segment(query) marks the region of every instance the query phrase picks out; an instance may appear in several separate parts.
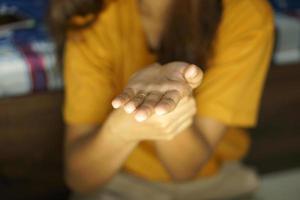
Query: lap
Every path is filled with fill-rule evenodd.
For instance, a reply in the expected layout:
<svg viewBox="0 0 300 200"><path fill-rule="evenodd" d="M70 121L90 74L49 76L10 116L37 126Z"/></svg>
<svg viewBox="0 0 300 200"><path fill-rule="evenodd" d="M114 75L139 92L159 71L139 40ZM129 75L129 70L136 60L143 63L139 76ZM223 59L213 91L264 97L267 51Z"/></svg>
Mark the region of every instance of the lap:
<svg viewBox="0 0 300 200"><path fill-rule="evenodd" d="M258 179L255 172L251 169L244 166L237 162L231 162L224 165L219 174L210 178L204 178L184 183L165 183L149 182L139 178L127 174L121 173L117 175L104 187L100 190L95 192L94 194L86 195L73 194L70 200L150 200L195 200L204 199L202 200L211 199L231 199L240 196L251 194L258 186Z"/></svg>

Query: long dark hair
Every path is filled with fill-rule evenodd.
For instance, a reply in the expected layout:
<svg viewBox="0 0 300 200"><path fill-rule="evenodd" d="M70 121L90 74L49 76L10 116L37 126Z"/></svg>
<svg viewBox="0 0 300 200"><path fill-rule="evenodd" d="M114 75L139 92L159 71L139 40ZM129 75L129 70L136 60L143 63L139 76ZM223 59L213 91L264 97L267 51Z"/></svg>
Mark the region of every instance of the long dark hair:
<svg viewBox="0 0 300 200"><path fill-rule="evenodd" d="M213 55L213 51L214 41L222 16L223 7L222 0L174 0L172 12L162 37L160 47L157 51L158 58L158 62L165 63L176 60L184 61L196 64L203 67L206 67L208 61ZM62 51L67 31L70 29L82 29L88 27L97 20L97 16L99 15L106 5L107 0L52 0L50 8L50 23L51 29L61 51L59 54L62 55ZM71 19L76 16L88 17L84 24L73 24Z"/></svg>

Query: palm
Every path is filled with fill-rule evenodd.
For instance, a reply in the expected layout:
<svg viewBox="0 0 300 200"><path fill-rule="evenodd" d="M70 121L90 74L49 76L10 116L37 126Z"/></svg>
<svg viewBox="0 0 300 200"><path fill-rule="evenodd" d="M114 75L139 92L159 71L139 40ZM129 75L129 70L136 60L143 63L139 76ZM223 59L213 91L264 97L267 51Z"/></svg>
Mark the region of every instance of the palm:
<svg viewBox="0 0 300 200"><path fill-rule="evenodd" d="M136 111L136 116L137 120L142 121L148 118L155 112L160 115L170 112L174 109L181 99L190 96L193 89L200 85L202 78L202 73L200 69L195 66L192 66L186 63L180 62L173 62L163 66L156 64L150 66L140 71L133 75L124 91L113 101L113 106L117 108L124 106L125 111L129 113Z"/></svg>

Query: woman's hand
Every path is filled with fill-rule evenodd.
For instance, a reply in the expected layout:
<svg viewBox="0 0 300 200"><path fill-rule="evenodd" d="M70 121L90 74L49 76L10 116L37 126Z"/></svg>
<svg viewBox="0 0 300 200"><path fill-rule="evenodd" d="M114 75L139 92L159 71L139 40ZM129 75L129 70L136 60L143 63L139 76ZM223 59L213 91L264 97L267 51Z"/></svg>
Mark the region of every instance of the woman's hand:
<svg viewBox="0 0 300 200"><path fill-rule="evenodd" d="M181 100L173 111L162 116L153 115L143 122L137 122L133 115L129 115L122 109L118 109L113 112L108 119L106 124L109 128L112 134L117 134L117 137L122 139L127 142L138 142L144 140L171 140L178 134L190 126L193 122L194 116L196 112L196 104L194 98L186 97Z"/></svg>
<svg viewBox="0 0 300 200"><path fill-rule="evenodd" d="M176 108L180 100L191 95L193 89L199 86L202 80L203 76L201 69L194 65L182 62L173 62L163 66L156 64L150 66L140 71L133 75L128 84L128 85L120 95L113 100L112 104L115 109L124 106L124 110L128 113L132 113L135 112L135 117L137 121L144 121L155 113L158 115L162 115L170 112Z"/></svg>

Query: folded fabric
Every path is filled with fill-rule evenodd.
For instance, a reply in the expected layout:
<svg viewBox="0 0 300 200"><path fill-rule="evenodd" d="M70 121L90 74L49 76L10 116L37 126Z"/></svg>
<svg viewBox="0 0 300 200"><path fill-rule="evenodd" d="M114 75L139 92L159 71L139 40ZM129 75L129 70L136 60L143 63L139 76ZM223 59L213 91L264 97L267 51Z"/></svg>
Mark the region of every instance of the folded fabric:
<svg viewBox="0 0 300 200"><path fill-rule="evenodd" d="M55 47L48 34L44 24L44 14L48 4L48 0L2 0L0 3L0 16L2 20L0 35L0 97L22 95L40 91L53 90L62 88L62 80L60 70L56 62L55 51ZM23 22L34 22L29 24ZM16 20L12 22L11 20Z"/></svg>
<svg viewBox="0 0 300 200"><path fill-rule="evenodd" d="M17 43L11 38L2 38L0 41L0 97L22 95L34 92L49 90L55 90L62 87L62 80L59 67L56 63L54 44L47 40L39 40L27 42Z"/></svg>

